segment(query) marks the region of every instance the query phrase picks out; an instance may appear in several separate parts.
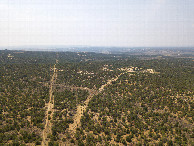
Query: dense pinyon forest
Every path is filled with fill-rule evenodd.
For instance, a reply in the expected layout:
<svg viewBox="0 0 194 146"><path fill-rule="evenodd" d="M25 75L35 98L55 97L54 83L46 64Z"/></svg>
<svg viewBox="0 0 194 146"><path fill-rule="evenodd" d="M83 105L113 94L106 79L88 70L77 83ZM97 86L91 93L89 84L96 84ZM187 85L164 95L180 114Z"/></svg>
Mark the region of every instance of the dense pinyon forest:
<svg viewBox="0 0 194 146"><path fill-rule="evenodd" d="M105 54L82 52L40 52L20 51L0 50L0 145L47 145L51 146L56 145L77 145L81 146L88 145L167 145L194 145L194 62L193 58L180 58L161 56L132 55L128 54Z"/></svg>

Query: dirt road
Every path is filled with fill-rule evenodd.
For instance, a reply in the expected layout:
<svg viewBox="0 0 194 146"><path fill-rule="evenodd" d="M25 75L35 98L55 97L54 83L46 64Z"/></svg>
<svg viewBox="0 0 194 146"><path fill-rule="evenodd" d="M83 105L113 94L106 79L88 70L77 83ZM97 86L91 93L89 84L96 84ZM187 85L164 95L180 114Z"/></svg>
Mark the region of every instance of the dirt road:
<svg viewBox="0 0 194 146"><path fill-rule="evenodd" d="M118 78L121 76L121 74L116 77L116 78L113 78L107 81L107 83L101 86L101 88L99 88L99 92L102 92L107 85L112 84L113 81L117 81ZM122 73L123 74L123 73Z"/></svg>
<svg viewBox="0 0 194 146"><path fill-rule="evenodd" d="M79 124L81 124L80 122L81 118L83 115L83 114L87 107L89 102L94 95L98 93L99 92L97 92L94 90L87 88L83 88L86 90L88 90L89 94L88 98L85 100L84 104L80 105L77 106L77 110L76 113L73 118L74 121L75 122L69 125L69 129L72 134L76 132L76 128L82 125Z"/></svg>
<svg viewBox="0 0 194 146"><path fill-rule="evenodd" d="M119 75L117 76L119 77L114 78L111 79L107 81L108 82L100 87L102 88L99 88L99 90L95 92L94 90L87 88L83 88L87 90L88 90L89 94L88 98L86 100L83 105L79 105L78 104L76 113L73 118L74 121L75 122L69 125L69 130L73 137L74 133L75 135L76 129L76 128L81 126L81 121L80 123L81 118L83 115L83 114L87 107L89 102L93 96L98 94L98 93L102 92L107 85L112 84L112 81L116 81L118 79L121 74Z"/></svg>
<svg viewBox="0 0 194 146"><path fill-rule="evenodd" d="M45 118L46 120L44 129L42 135L42 144L40 145L45 146L49 145L48 144L48 137L47 139L48 134L52 132L51 130L52 126L52 125L51 121L53 116L54 110L54 102L53 89L53 85L56 81L57 77L57 68L56 70L55 66L54 64L53 71L54 72L50 82L49 97L49 101L46 106L47 108L46 112L46 116Z"/></svg>

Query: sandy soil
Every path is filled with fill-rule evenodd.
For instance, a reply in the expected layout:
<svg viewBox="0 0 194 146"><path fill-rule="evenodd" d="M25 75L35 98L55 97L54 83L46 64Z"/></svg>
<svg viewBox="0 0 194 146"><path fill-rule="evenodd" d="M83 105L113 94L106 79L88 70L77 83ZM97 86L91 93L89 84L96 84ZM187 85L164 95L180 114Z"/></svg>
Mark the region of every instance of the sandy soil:
<svg viewBox="0 0 194 146"><path fill-rule="evenodd" d="M87 107L89 102L94 95L98 93L97 91L87 88L77 87L73 87L76 88L88 90L89 94L89 95L85 102L83 103L85 104L79 105L78 104L77 109L76 113L73 118L74 121L75 122L69 125L69 130L72 134L76 132L76 128L82 125L80 123L81 118L83 115L83 114Z"/></svg>
<svg viewBox="0 0 194 146"><path fill-rule="evenodd" d="M46 120L44 129L42 133L42 140L43 138L41 145L43 146L48 145L48 140L47 138L48 134L52 132L51 130L52 126L52 125L51 121L53 116L54 110L54 100L53 91L53 87L52 87L54 82L56 81L57 75L57 71L55 67L55 66L54 64L53 72L54 72L50 82L49 98L49 101L47 105L46 106L47 110L46 111L46 116L45 118ZM51 113L49 116L49 111L51 111ZM51 118L49 121L49 117Z"/></svg>
<svg viewBox="0 0 194 146"><path fill-rule="evenodd" d="M121 74L117 77L115 78L113 78L107 81L107 83L101 86L102 87L98 89L100 90L95 92L94 90L87 88L83 88L89 91L89 95L87 99L86 100L83 105L79 105L78 104L76 113L73 118L74 121L75 122L69 125L69 130L72 136L74 136L75 132L76 132L76 128L80 127L81 125L81 121L80 123L81 118L83 115L83 114L87 107L89 102L93 96L98 94L99 93L103 91L106 86L112 83L112 81L116 81L119 77Z"/></svg>

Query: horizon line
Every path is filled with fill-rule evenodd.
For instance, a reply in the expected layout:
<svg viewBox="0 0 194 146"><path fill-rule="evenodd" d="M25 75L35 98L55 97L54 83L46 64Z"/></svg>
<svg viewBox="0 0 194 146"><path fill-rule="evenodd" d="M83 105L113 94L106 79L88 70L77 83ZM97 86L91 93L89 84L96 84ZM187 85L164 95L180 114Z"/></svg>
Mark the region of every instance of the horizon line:
<svg viewBox="0 0 194 146"><path fill-rule="evenodd" d="M31 49L35 47L103 47L110 48L110 47L115 48L113 47L119 48L123 48L121 47L128 48L156 48L160 47L163 48L167 47L171 48L175 47L176 48L194 48L194 46L113 46L109 45L111 46L91 45L18 45L14 46L0 46L0 50L2 48L16 48L20 47L25 48L31 48ZM56 49L58 48L54 48L52 49ZM35 48L37 49L39 48Z"/></svg>

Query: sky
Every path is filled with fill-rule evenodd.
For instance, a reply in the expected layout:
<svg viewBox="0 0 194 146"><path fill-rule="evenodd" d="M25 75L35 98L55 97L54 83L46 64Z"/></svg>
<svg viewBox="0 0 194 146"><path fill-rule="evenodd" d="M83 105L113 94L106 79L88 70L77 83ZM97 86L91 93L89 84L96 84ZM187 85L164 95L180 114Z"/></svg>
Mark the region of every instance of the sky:
<svg viewBox="0 0 194 146"><path fill-rule="evenodd" d="M174 46L172 47L194 46L194 0L0 0L0 46L19 46L42 45L78 45L101 46L118 46L139 47L143 47L147 46L152 47L157 47Z"/></svg>

